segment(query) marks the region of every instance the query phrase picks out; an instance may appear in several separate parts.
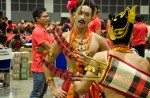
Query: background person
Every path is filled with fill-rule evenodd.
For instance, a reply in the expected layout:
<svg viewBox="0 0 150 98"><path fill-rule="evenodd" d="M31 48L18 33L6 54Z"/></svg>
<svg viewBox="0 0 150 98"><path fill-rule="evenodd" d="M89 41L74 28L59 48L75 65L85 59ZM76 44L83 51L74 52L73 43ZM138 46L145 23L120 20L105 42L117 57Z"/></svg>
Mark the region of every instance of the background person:
<svg viewBox="0 0 150 98"><path fill-rule="evenodd" d="M131 39L131 46L137 50L139 55L143 57L145 56L145 49L146 39L148 31L148 28L147 27L142 21L141 15L136 15L135 19L136 23L134 24L133 31L133 35Z"/></svg>
<svg viewBox="0 0 150 98"><path fill-rule="evenodd" d="M46 32L48 31L44 28L49 22L49 18L48 13L47 13L45 8L38 8L34 10L32 16L33 14L33 17L36 23L36 25L32 33L32 50L33 58L32 62L33 61L31 66L31 70L33 74L33 88L31 93L30 98L43 98L43 97L47 90L47 83L45 81L45 77L43 71L43 64L41 60L42 60L41 57L44 58L45 58L46 55L42 53L37 53L36 51L36 47L46 47L50 48L50 44L52 43L51 38L51 36Z"/></svg>

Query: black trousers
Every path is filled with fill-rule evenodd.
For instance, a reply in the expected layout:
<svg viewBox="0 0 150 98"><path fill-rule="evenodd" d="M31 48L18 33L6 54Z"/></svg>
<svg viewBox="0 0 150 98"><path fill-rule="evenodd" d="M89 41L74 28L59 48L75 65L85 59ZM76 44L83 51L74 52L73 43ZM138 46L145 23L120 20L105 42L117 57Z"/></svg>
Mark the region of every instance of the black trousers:
<svg viewBox="0 0 150 98"><path fill-rule="evenodd" d="M138 51L138 54L143 57L145 56L145 44L143 44L136 46L131 46L134 48Z"/></svg>

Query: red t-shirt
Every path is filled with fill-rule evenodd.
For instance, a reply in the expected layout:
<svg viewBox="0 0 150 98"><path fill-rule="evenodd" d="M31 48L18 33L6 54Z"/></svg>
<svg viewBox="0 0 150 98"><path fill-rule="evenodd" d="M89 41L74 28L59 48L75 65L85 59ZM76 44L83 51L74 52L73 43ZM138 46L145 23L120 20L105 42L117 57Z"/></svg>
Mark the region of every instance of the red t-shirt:
<svg viewBox="0 0 150 98"><path fill-rule="evenodd" d="M147 43L146 42L146 34L148 33L148 29L146 25L145 24L141 22L137 22L136 24L135 22L133 29L133 33L132 46L136 46L139 45Z"/></svg>
<svg viewBox="0 0 150 98"><path fill-rule="evenodd" d="M99 17L95 16L89 24L88 27L90 31L95 32L96 32L97 29L101 29L101 19L100 21Z"/></svg>
<svg viewBox="0 0 150 98"><path fill-rule="evenodd" d="M7 36L6 45L8 47L11 39L14 37L14 34L11 33L7 33L6 36Z"/></svg>
<svg viewBox="0 0 150 98"><path fill-rule="evenodd" d="M10 25L12 26L8 25L7 24L6 31L7 29L7 28L16 29L17 29L17 25L15 24Z"/></svg>
<svg viewBox="0 0 150 98"><path fill-rule="evenodd" d="M45 57L47 56L43 53L37 53L35 49L35 48L39 46L43 43L45 42L49 42L50 44L54 41L54 37L53 39L47 32L46 29L41 26L37 24L32 33L32 47L33 61L32 59L33 63L32 61L31 71L36 72L43 72L43 64L41 60L41 56L42 58Z"/></svg>

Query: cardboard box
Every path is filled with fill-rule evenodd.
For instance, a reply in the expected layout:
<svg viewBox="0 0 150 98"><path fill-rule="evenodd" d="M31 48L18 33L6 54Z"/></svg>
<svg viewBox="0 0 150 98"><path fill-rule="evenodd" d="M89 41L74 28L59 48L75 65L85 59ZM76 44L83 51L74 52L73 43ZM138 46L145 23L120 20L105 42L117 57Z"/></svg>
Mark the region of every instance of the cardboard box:
<svg viewBox="0 0 150 98"><path fill-rule="evenodd" d="M13 69L13 74L20 74L20 69Z"/></svg>
<svg viewBox="0 0 150 98"><path fill-rule="evenodd" d="M13 80L20 80L20 74L13 74L12 76Z"/></svg>
<svg viewBox="0 0 150 98"><path fill-rule="evenodd" d="M30 61L28 62L29 66L29 77L33 77L33 75L31 69L32 61Z"/></svg>
<svg viewBox="0 0 150 98"><path fill-rule="evenodd" d="M21 58L21 52L13 52L14 54L14 58Z"/></svg>
<svg viewBox="0 0 150 98"><path fill-rule="evenodd" d="M32 61L33 56L32 53L32 48L27 48L21 47L20 51L23 52L27 51L28 52L29 52L28 56L28 60L31 61Z"/></svg>
<svg viewBox="0 0 150 98"><path fill-rule="evenodd" d="M21 80L28 80L28 75L26 74L21 74Z"/></svg>
<svg viewBox="0 0 150 98"><path fill-rule="evenodd" d="M13 64L13 69L20 69L20 63L16 63L18 64Z"/></svg>
<svg viewBox="0 0 150 98"><path fill-rule="evenodd" d="M28 71L29 66L28 62L26 63L22 63L21 65L21 69L24 68L22 69L27 69Z"/></svg>

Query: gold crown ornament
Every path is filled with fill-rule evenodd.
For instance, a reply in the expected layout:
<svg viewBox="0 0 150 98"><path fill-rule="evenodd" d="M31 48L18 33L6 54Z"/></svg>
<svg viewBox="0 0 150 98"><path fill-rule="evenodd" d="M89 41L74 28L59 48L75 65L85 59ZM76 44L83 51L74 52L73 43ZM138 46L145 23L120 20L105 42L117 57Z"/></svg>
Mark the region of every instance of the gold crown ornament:
<svg viewBox="0 0 150 98"><path fill-rule="evenodd" d="M127 34L127 33L131 33L132 32L131 29L129 29L131 25L133 26L135 18L136 13L135 15L135 13L137 5L132 6L134 7L126 7L126 9L122 12L114 19L111 21L110 26L108 30L108 33L112 41L113 40L120 39L124 38Z"/></svg>

